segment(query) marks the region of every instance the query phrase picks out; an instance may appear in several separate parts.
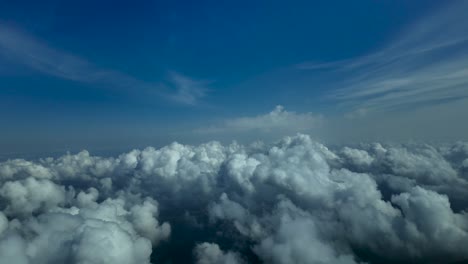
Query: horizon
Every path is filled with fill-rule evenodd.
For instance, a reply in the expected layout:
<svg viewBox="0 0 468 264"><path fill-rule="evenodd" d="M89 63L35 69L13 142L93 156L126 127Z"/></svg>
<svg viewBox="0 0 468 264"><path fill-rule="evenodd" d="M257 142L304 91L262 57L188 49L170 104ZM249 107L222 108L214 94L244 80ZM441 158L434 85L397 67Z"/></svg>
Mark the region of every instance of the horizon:
<svg viewBox="0 0 468 264"><path fill-rule="evenodd" d="M84 1L74 2L46 1L39 4L26 1L4 1L1 7L0 34L0 111L2 119L0 145L2 154L17 152L98 150L125 147L163 146L175 141L187 144L198 144L211 140L249 142L269 138L273 140L299 132L309 134L323 142L432 140L437 141L468 140L468 125L462 121L468 105L467 74L468 48L464 35L468 22L462 11L467 7L465 1L366 1L355 3L294 2L285 6L276 1L266 6L259 3L217 3L209 1L187 6L183 1L170 3L146 1L136 4ZM262 121L270 130L239 122ZM271 117L278 105L283 107L276 117Z"/></svg>

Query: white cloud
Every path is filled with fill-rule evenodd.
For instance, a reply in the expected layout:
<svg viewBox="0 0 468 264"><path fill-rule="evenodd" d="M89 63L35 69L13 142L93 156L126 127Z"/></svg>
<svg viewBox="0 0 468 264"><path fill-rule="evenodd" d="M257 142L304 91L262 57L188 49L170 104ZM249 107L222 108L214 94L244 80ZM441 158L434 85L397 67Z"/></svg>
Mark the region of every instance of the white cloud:
<svg viewBox="0 0 468 264"><path fill-rule="evenodd" d="M217 244L213 243L206 243L206 242L197 245L194 250L195 255L197 260L196 263L199 264L239 264L244 263L237 254L229 251L225 253L221 250Z"/></svg>
<svg viewBox="0 0 468 264"><path fill-rule="evenodd" d="M258 144L247 146L237 144L225 145L215 142L194 146L175 143L158 149L152 148L131 151L115 157L96 157L85 151L56 158L39 159L35 161L11 160L0 163L0 262L17 263L142 263L171 261L184 254L198 263L245 263L255 258L266 263L373 263L377 261L422 263L456 261L468 258L463 246L468 242L468 203L466 169L468 154L466 143L436 146L425 144L366 144L329 148L305 135L284 138L273 144ZM190 216L191 225L184 216Z"/></svg>
<svg viewBox="0 0 468 264"><path fill-rule="evenodd" d="M341 152L345 160L349 162L354 165L361 166L369 166L374 160L375 159L366 152L368 151L363 150L355 149L347 147L344 147Z"/></svg>
<svg viewBox="0 0 468 264"><path fill-rule="evenodd" d="M327 241L320 237L317 225L313 217L297 208L288 201L281 201L278 205L278 207L272 216L270 216L275 223L274 230L270 235L262 239L255 249L265 262L281 264L294 263L327 263L350 264L356 263L349 251L345 253L337 251L336 247L332 241Z"/></svg>
<svg viewBox="0 0 468 264"><path fill-rule="evenodd" d="M164 223L160 226L157 219L158 215L158 206L157 202L150 198L147 198L142 205L135 205L131 210L132 221L134 224L136 230L145 237L149 239L155 245L160 241L168 238L172 229L168 223Z"/></svg>
<svg viewBox="0 0 468 264"><path fill-rule="evenodd" d="M196 132L205 134L216 133L243 133L248 132L267 133L280 135L285 134L309 131L322 125L323 117L319 115L315 115L311 113L298 113L285 110L283 106L278 105L270 112L266 114L249 117L240 117L226 120L220 124L205 128L199 128Z"/></svg>
<svg viewBox="0 0 468 264"><path fill-rule="evenodd" d="M93 207L73 208L58 208L42 214L36 218L32 217L21 223L19 227L10 229L0 237L0 248L10 248L8 252L0 252L0 259L21 258L27 259L26 263L107 263L136 264L148 263L151 252L151 241L145 238L149 236L155 243L157 239L166 239L169 234L167 230L168 224L159 225L152 215L143 215L139 212L148 206L146 201L141 205L137 204L130 208L131 212L125 209L126 201L119 199L109 199ZM154 234L163 234L156 238ZM18 241L16 246L13 242Z"/></svg>
<svg viewBox="0 0 468 264"><path fill-rule="evenodd" d="M19 181L10 181L3 183L3 185L0 189L0 196L7 200L9 205L5 208L5 212L10 215L16 215L36 213L42 211L46 211L65 203L66 199L66 192L64 187L59 186L48 180L37 180L32 177L27 178L27 179Z"/></svg>

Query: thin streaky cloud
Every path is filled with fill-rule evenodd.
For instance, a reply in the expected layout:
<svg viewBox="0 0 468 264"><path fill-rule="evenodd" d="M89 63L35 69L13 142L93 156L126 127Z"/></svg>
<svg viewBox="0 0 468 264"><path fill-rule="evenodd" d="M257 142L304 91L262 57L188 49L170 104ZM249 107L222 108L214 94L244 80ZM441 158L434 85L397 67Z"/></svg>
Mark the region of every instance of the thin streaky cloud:
<svg viewBox="0 0 468 264"><path fill-rule="evenodd" d="M181 104L194 105L198 103L206 94L208 90L202 86L206 84L195 80L176 72L172 72L169 79L159 83L150 83L139 79L127 74L115 70L100 68L87 60L69 53L55 49L30 35L14 28L0 25L0 58L4 58L6 61L22 65L41 73L63 79L91 84L98 84L109 89L131 93L139 92L158 96Z"/></svg>
<svg viewBox="0 0 468 264"><path fill-rule="evenodd" d="M336 88L325 96L330 99L339 102L341 106L352 111L363 109L367 112L384 111L438 101L437 99L462 98L468 96L468 35L468 18L464 12L468 7L468 1L454 1L444 8L423 18L403 31L387 46L379 51L359 58L319 64L315 63L304 63L295 66L302 70L328 70L336 81L327 83Z"/></svg>
<svg viewBox="0 0 468 264"><path fill-rule="evenodd" d="M198 104L199 100L204 97L209 90L205 87L210 83L209 81L197 80L187 77L176 72L170 72L169 77L170 81L172 85L176 89L175 93L171 94L170 97L173 100L185 104L190 105L194 105Z"/></svg>

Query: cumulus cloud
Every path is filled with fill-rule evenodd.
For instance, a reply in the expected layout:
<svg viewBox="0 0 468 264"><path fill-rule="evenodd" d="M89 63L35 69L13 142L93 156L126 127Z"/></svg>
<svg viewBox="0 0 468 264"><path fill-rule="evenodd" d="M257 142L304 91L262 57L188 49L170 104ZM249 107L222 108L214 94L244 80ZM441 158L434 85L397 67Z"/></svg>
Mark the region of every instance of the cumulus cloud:
<svg viewBox="0 0 468 264"><path fill-rule="evenodd" d="M245 146L235 143L224 145L214 141L195 146L176 143L157 149L151 147L141 150L134 150L115 157L98 157L84 151L55 158L45 158L32 161L17 159L0 162L0 263L163 263L177 260L180 255L186 256L185 260L200 263L432 263L463 261L468 258L464 245L468 244L468 185L467 176L468 144L461 142L448 145L410 144L367 144L328 147L300 134L271 144L259 143Z"/></svg>
<svg viewBox="0 0 468 264"><path fill-rule="evenodd" d="M208 243L204 242L206 243L199 244L195 247L194 252L197 260L196 263L199 264L239 264L244 263L239 257L236 253L230 252L224 252L220 249L218 245L214 243Z"/></svg>
<svg viewBox="0 0 468 264"><path fill-rule="evenodd" d="M160 227L158 221L156 217L158 216L158 207L157 202L149 198L144 201L142 205L135 205L131 210L132 221L134 224L136 230L141 234L149 239L154 244L169 237L171 230L171 226L167 223L163 223Z"/></svg>
<svg viewBox="0 0 468 264"><path fill-rule="evenodd" d="M316 115L312 113L298 113L285 110L283 106L277 105L271 112L262 115L241 117L226 120L219 124L209 127L196 130L197 133L207 134L220 133L222 132L227 133L234 132L238 133L240 132L245 133L249 132L264 133L282 135L290 133L305 132L321 126L323 122L323 117L320 115Z"/></svg>
<svg viewBox="0 0 468 264"><path fill-rule="evenodd" d="M109 201L103 203L94 209L83 209L73 208L46 213L39 216L20 223L19 227L7 231L0 241L0 247L11 247L11 240L18 241L18 248L12 251L18 251L18 257L25 259L26 263L148 263L151 252L151 242L137 234L131 223L126 220L124 216L126 212L117 201ZM4 258L8 259L8 254L0 255L0 259Z"/></svg>
<svg viewBox="0 0 468 264"><path fill-rule="evenodd" d="M43 210L47 210L64 203L66 198L65 189L61 186L59 186L48 180L38 180L32 177L27 178L27 179L19 181L9 181L4 183L0 190L0 196L1 196L8 201L8 205L5 209L5 213L12 215L25 214L29 214Z"/></svg>

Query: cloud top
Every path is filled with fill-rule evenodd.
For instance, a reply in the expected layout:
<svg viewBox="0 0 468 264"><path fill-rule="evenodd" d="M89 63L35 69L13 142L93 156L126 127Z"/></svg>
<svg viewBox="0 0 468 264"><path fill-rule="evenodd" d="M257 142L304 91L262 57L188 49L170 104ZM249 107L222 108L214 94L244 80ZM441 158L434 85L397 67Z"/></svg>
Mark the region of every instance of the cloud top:
<svg viewBox="0 0 468 264"><path fill-rule="evenodd" d="M176 143L157 149L151 147L122 154L116 157L98 157L86 152L30 161L16 159L0 162L0 263L163 263L176 260L181 254L194 263L413 263L455 262L468 259L464 246L468 241L468 196L465 191L468 186L468 144L461 142L449 145L412 144L404 145L378 143L329 147L314 141L307 135L300 134L271 144L240 145L235 143L226 146L214 141L195 146ZM278 108L276 114L281 115L282 109Z"/></svg>

